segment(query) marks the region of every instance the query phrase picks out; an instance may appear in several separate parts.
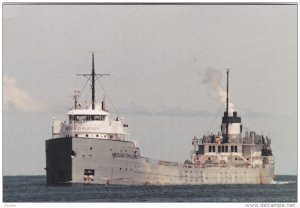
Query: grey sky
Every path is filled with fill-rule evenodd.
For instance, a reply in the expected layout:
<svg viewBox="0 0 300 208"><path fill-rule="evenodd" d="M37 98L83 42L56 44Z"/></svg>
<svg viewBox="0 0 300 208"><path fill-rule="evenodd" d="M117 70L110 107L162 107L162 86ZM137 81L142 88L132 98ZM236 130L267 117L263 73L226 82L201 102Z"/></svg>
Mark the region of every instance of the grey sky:
<svg viewBox="0 0 300 208"><path fill-rule="evenodd" d="M191 141L194 135L200 137L205 133L219 130L224 107L217 100L217 95L212 88L202 82L205 78L205 71L210 68L218 70L223 74L221 84L225 87L225 69L230 68L230 97L243 122L245 129L271 134L273 151L276 159L276 174L297 174L297 5L291 5L147 5L60 5L3 5L3 175L34 174L45 174L45 150L44 143L51 135L52 116L64 120L66 111L73 105L72 94L74 90L81 90L86 80L75 75L81 73L89 73L91 69L91 56L88 52L95 51L95 64L97 73L110 73L111 77L102 77L101 81L118 112L123 116L131 128L132 136L139 142L143 156L160 159L182 162L190 157ZM97 99L102 100L103 91L97 81ZM89 98L89 89L85 89L81 102Z"/></svg>

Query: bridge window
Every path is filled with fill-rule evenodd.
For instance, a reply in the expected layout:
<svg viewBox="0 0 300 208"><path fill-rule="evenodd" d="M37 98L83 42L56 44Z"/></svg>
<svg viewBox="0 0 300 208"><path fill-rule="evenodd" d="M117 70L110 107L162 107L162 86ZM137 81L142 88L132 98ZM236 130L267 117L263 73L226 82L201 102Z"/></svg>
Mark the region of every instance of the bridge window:
<svg viewBox="0 0 300 208"><path fill-rule="evenodd" d="M237 146L231 146L231 152L237 152Z"/></svg>
<svg viewBox="0 0 300 208"><path fill-rule="evenodd" d="M212 146L212 151L215 152L215 146Z"/></svg>
<svg viewBox="0 0 300 208"><path fill-rule="evenodd" d="M221 152L221 146L218 146L218 152Z"/></svg>
<svg viewBox="0 0 300 208"><path fill-rule="evenodd" d="M92 120L101 120L101 121L105 120L105 115L93 115L92 118Z"/></svg>
<svg viewBox="0 0 300 208"><path fill-rule="evenodd" d="M74 121L74 115L69 115L69 121Z"/></svg>
<svg viewBox="0 0 300 208"><path fill-rule="evenodd" d="M209 152L213 151L212 150L211 146L209 146Z"/></svg>
<svg viewBox="0 0 300 208"><path fill-rule="evenodd" d="M225 152L228 152L228 146L225 146Z"/></svg>
<svg viewBox="0 0 300 208"><path fill-rule="evenodd" d="M198 154L204 154L204 145L199 145L198 148Z"/></svg>
<svg viewBox="0 0 300 208"><path fill-rule="evenodd" d="M98 120L102 121L106 119L104 118L107 116L103 115L69 115L69 121L83 121Z"/></svg>
<svg viewBox="0 0 300 208"><path fill-rule="evenodd" d="M86 121L87 120L87 116L85 115L74 115L74 120L77 121Z"/></svg>

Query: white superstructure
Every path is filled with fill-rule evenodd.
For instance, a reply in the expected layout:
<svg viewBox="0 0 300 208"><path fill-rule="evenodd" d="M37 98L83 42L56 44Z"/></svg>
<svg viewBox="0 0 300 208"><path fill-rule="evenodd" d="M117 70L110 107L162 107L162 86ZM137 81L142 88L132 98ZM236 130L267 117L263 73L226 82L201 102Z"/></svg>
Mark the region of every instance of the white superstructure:
<svg viewBox="0 0 300 208"><path fill-rule="evenodd" d="M110 119L110 114L106 111L101 110L100 108L94 110L90 109L75 109L71 110L67 113L68 121L62 122L61 121L53 120L53 127L52 136L53 138L72 137L77 137L99 139L106 139L121 140L125 141L130 139L130 135L128 125L125 124L123 125L121 120L118 118L115 120Z"/></svg>

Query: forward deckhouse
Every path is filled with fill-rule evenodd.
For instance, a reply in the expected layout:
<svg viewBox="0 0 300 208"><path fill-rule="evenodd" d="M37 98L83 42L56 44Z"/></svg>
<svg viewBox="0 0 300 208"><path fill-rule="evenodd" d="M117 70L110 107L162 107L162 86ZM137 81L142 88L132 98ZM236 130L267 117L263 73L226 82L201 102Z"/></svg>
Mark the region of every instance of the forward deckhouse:
<svg viewBox="0 0 300 208"><path fill-rule="evenodd" d="M53 134L52 132L54 138L63 137L79 137L90 138L107 139L111 139L126 140L129 136L129 132L128 125L124 124L124 126L119 118L112 120L109 118L110 114L104 110L94 109L95 110L89 109L73 109L67 112L68 121L62 122L54 120L53 123Z"/></svg>

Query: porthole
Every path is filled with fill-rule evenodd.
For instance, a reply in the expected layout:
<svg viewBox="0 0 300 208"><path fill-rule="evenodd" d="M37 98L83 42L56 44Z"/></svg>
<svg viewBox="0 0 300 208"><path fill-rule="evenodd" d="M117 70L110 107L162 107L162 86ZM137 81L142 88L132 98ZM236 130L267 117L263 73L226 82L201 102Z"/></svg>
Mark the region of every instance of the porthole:
<svg viewBox="0 0 300 208"><path fill-rule="evenodd" d="M78 134L75 134L75 137L78 137Z"/></svg>
<svg viewBox="0 0 300 208"><path fill-rule="evenodd" d="M96 136L97 137L99 137L98 133Z"/></svg>
<svg viewBox="0 0 300 208"><path fill-rule="evenodd" d="M90 147L90 150L92 150L92 147Z"/></svg>
<svg viewBox="0 0 300 208"><path fill-rule="evenodd" d="M86 137L88 137L88 134L86 134Z"/></svg>

